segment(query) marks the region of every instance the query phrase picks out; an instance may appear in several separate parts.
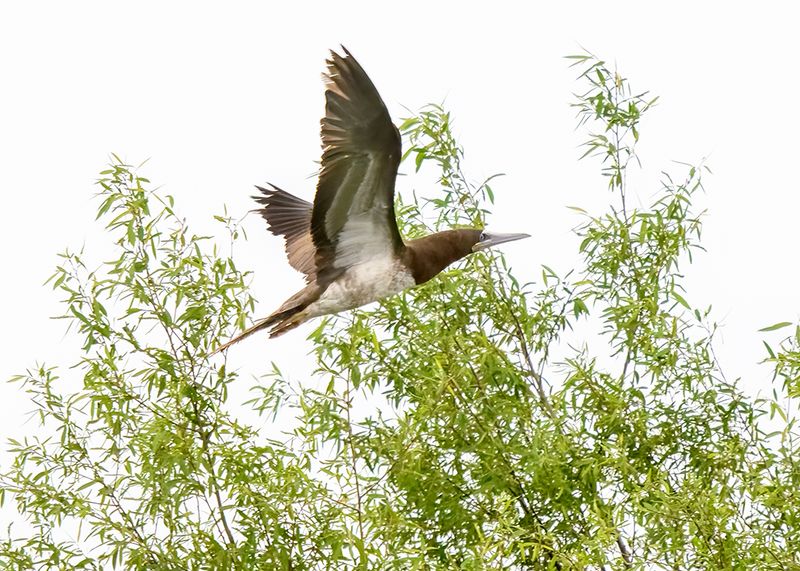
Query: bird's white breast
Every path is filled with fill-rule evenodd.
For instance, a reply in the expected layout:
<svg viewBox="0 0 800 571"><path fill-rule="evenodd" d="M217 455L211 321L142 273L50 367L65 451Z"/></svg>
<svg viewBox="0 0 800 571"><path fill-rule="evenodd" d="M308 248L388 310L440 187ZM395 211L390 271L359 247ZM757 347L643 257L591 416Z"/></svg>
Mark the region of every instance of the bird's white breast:
<svg viewBox="0 0 800 571"><path fill-rule="evenodd" d="M333 313L357 307L395 294L417 284L408 268L393 256L385 256L366 261L348 268L342 275L329 285L317 301L311 304L307 310L311 317Z"/></svg>

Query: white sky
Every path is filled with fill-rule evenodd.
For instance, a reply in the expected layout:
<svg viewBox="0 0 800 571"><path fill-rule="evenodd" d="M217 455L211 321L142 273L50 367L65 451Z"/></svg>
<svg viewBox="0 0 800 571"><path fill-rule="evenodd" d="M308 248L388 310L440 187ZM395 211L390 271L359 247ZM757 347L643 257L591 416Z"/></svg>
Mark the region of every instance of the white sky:
<svg viewBox="0 0 800 571"><path fill-rule="evenodd" d="M543 263L563 271L574 265L577 242L569 231L581 220L566 205L578 205L597 212L610 200L595 162L577 162L584 133L575 131L570 93L579 88L563 56L585 47L618 65L636 89L648 89L662 98L642 126L640 154L645 169L634 178L644 204L649 204L663 169L681 173L672 160L695 162L705 157L714 174L706 178L704 243L707 249L687 271L690 304L714 303L714 314L724 325L720 354L731 376L743 375L752 392L769 385L766 370L755 366L763 351L757 328L799 316L798 213L800 206L797 48L799 12L793 3L758 2L758 9L731 2L669 2L653 8L642 2L582 2L526 4L445 2L360 3L174 2L29 2L0 3L0 163L2 276L0 297L4 326L0 335L0 439L29 429L19 427L29 403L3 380L38 361L67 366L75 358L78 342L64 334L64 322L47 319L60 311L55 294L43 284L65 246L108 252L94 219L93 182L111 151L134 163L150 158L144 174L172 195L192 226L201 231L225 203L233 214L250 210L252 185L270 181L309 199L313 196L315 161L319 158L318 124L323 107L321 72L328 49L344 43L368 71L396 119L425 103L446 100L467 153L466 169L476 180L499 171L508 174L494 185L497 198L490 228L531 233L534 238L503 248L521 276L535 280ZM260 313L268 313L303 283L285 261L280 240L268 234L258 218L246 222L251 241L240 250L239 265L253 269ZM255 337L230 353L232 364L278 361L286 372L303 371L307 327L275 341Z"/></svg>

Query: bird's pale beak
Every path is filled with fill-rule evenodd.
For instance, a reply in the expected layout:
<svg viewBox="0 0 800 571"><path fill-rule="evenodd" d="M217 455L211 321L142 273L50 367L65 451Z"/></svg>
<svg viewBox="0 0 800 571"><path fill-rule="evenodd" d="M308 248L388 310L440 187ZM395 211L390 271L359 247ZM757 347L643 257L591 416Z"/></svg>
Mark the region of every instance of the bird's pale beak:
<svg viewBox="0 0 800 571"><path fill-rule="evenodd" d="M520 233L509 233L505 234L484 232L481 236L481 240L474 245L472 249L475 252L487 249L503 243L514 241L530 237L530 234Z"/></svg>

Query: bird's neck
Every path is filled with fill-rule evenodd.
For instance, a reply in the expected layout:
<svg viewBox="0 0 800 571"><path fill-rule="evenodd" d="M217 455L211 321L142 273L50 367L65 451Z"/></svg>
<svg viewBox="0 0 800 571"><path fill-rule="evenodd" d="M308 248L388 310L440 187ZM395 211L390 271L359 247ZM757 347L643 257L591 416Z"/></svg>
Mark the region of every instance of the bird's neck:
<svg viewBox="0 0 800 571"><path fill-rule="evenodd" d="M448 230L426 236L422 238L406 242L402 260L410 269L416 283L421 284L431 279L451 264L471 253L475 240L470 240L470 236L475 230Z"/></svg>

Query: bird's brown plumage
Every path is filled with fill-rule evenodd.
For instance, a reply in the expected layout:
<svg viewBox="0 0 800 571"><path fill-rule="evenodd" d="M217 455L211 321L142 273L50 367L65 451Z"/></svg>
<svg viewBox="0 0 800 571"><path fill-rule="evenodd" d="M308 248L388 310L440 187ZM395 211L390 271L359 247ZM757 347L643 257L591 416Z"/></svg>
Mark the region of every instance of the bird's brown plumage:
<svg viewBox="0 0 800 571"><path fill-rule="evenodd" d="M474 245L479 241L482 231L478 229L454 229L435 233L418 239L406 242L402 255L404 264L410 268L416 284L421 284L431 279L451 264L471 253Z"/></svg>
<svg viewBox="0 0 800 571"><path fill-rule="evenodd" d="M259 211L272 233L283 237L290 265L306 275L308 285L287 300L274 312L220 347L217 352L262 329L270 328L270 337L280 335L313 317L357 306L429 280L453 262L469 254L482 238L481 230L467 229L449 230L407 242L403 241L398 230L394 210L395 179L401 156L400 135L374 85L356 60L343 48L344 56L331 51L325 75L325 115L321 122L322 158L317 190L313 205L274 186L259 188L261 195L254 197L262 207Z"/></svg>
<svg viewBox="0 0 800 571"><path fill-rule="evenodd" d="M353 266L364 263L379 254L399 255L403 249L403 243L397 228L394 211L394 185L401 154L400 136L376 88L361 66L343 47L344 56L332 51L323 78L325 82L325 114L321 122L322 159L314 205L271 185L269 189L259 188L261 195L254 197L263 207L259 211L272 233L283 237L290 264L305 275L308 285L285 302L274 312L216 350L221 350L261 329L271 328L271 336L280 335L307 319L302 312L321 297L328 286Z"/></svg>

